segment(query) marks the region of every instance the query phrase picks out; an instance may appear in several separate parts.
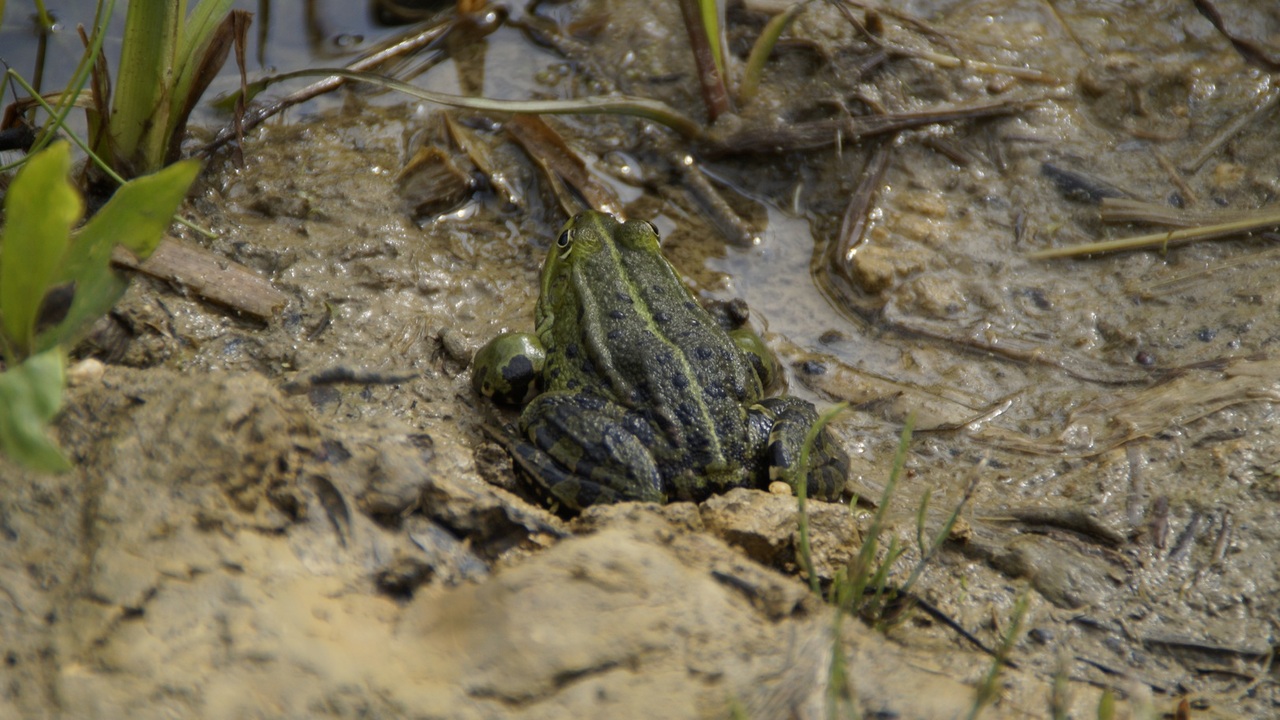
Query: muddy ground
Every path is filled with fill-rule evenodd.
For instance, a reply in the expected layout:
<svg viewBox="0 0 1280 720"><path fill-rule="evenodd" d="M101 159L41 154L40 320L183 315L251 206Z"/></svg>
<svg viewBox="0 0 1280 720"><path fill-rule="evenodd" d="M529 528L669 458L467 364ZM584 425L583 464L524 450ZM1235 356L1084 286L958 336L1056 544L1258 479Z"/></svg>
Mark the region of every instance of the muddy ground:
<svg viewBox="0 0 1280 720"><path fill-rule="evenodd" d="M530 330L541 258L564 217L545 180L496 118L455 115L491 152L518 195L483 187L442 208L396 177L423 142L440 147L468 174L465 154L442 139L441 108L346 93L342 108L263 127L245 139L243 168L224 153L211 160L186 213L218 239L184 238L259 272L290 300L264 323L211 303L182 286L140 276L85 350L54 432L77 466L65 476L33 475L0 459L0 716L37 718L674 717L966 717L994 660L954 628L992 649L1020 625L984 717L1095 717L1102 690L1115 692L1122 717L1172 712L1184 698L1195 717L1268 717L1280 711L1276 672L1280 525L1280 366L1275 234L1086 259L1030 260L1033 251L1155 230L1145 222L1102 223L1102 198L1142 200L1192 223L1275 205L1280 184L1274 8L1247 2L1222 12L1234 44L1188 2L911 3L911 17L851 11L880 38L873 44L829 4L809 4L771 61L760 98L741 117L766 129L866 113L1010 102L1017 112L785 153L754 146L726 155L636 120L565 117L549 121L623 199L629 216L653 220L664 232L666 252L707 299L742 298L790 372L789 392L854 406L831 426L856 461L847 503L810 503L815 562L824 584L858 550L880 498L905 417L919 423L884 531L908 549L889 579L901 585L919 562L917 515L931 535L967 493L959 524L910 588L926 604L879 630L845 619L810 593L798 567L795 498L742 489L699 505L600 507L567 521L532 503L503 452L480 429L515 418L471 393L469 354L500 330ZM571 41L552 52L505 28L489 40L494 57L525 64L536 95L566 97L616 89L699 113L701 104L676 10L617 0L543 7ZM674 159L691 152L757 240L732 246ZM427 76L439 86L491 87L503 66L472 61ZM767 2L734 12L730 46L739 57L767 18ZM848 666L847 686L830 680L835 656Z"/></svg>

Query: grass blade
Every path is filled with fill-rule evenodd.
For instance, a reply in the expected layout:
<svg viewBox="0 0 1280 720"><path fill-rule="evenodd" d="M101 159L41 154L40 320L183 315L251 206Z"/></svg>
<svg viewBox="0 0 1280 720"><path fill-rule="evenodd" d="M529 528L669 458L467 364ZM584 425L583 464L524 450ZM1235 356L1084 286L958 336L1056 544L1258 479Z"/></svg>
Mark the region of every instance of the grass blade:
<svg viewBox="0 0 1280 720"><path fill-rule="evenodd" d="M721 115L731 112L732 108L725 80L724 63L718 40L720 26L714 0L678 0L693 54L704 103L711 122Z"/></svg>
<svg viewBox="0 0 1280 720"><path fill-rule="evenodd" d="M722 4L716 0L698 0L701 25L705 32L712 59L721 78L727 78L723 39L724 39L723 8Z"/></svg>
<svg viewBox="0 0 1280 720"><path fill-rule="evenodd" d="M993 703L999 696L998 678L1020 636L1023 622L1030 607L1029 593L1025 588L1016 600L1008 626L986 675L976 689L975 696L968 716L968 720L976 720L984 708Z"/></svg>
<svg viewBox="0 0 1280 720"><path fill-rule="evenodd" d="M896 486L904 471L915 423L915 415L913 411L908 417L901 434L889 478L884 487L881 499L858 554L850 561L847 575L850 587L846 594L846 609L855 613L876 573L874 560L879 548L879 539L883 530L890 503L896 490ZM891 549L895 546L891 540Z"/></svg>
<svg viewBox="0 0 1280 720"><path fill-rule="evenodd" d="M100 55L106 29L114 8L114 0L107 0L98 4L90 46L80 60L67 85L61 93L61 101L56 111L51 112L51 122L47 123L31 148L28 154L35 154L50 144L64 124L67 116L88 79L91 71ZM23 82L24 88L34 97L38 99L38 93ZM6 72L7 77L16 78L22 82L18 74L11 69Z"/></svg>
<svg viewBox="0 0 1280 720"><path fill-rule="evenodd" d="M798 503L797 509L800 561L808 576L811 589L816 596L821 597L820 585L812 559L810 537L807 512L807 490L811 452L819 435L831 421L845 411L849 404L841 402L835 405L820 415L807 432L800 451L794 476L787 478L794 488Z"/></svg>
<svg viewBox="0 0 1280 720"><path fill-rule="evenodd" d="M119 184L126 182L111 168L79 136L73 133L67 135L75 145L80 148L103 173L114 180ZM31 94L30 100L36 103L52 117L56 117L57 110L49 105L44 98L35 92L29 84L13 70L8 70L5 77L17 82L24 90ZM92 107L92 98L84 93L80 93L70 100L72 106L83 104L87 107ZM9 166L0 166L0 172L4 172L14 167L25 164L37 153L33 147L26 158Z"/></svg>
<svg viewBox="0 0 1280 720"><path fill-rule="evenodd" d="M757 93L764 66L781 35L797 16L807 3L798 3L790 7L784 12L771 18L752 47L738 90L739 105L745 105L751 101Z"/></svg>

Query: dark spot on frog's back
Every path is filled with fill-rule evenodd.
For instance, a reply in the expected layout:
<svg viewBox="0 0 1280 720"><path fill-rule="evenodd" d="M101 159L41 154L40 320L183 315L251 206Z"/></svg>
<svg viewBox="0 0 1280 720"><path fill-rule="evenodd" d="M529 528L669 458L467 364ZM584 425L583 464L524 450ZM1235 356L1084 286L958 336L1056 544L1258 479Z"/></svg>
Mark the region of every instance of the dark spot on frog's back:
<svg viewBox="0 0 1280 720"><path fill-rule="evenodd" d="M624 333L621 329L615 329L608 331L606 336L608 340L612 341L616 341L623 337Z"/></svg>
<svg viewBox="0 0 1280 720"><path fill-rule="evenodd" d="M696 409L691 403L683 402L677 405L675 409L675 415L683 425L692 425L698 417Z"/></svg>
<svg viewBox="0 0 1280 720"><path fill-rule="evenodd" d="M566 358L575 359L579 356L579 346L575 343L569 343L565 348L564 355Z"/></svg>
<svg viewBox="0 0 1280 720"><path fill-rule="evenodd" d="M588 457L584 456L577 459L574 464L574 474L583 478L590 478L599 465L596 461Z"/></svg>
<svg viewBox="0 0 1280 720"><path fill-rule="evenodd" d="M533 439L536 446L545 450L554 446L560 435L550 423L537 426L534 429L534 435Z"/></svg>
<svg viewBox="0 0 1280 720"><path fill-rule="evenodd" d="M635 386L630 395L630 401L633 406L646 406L652 402L652 395L650 389L644 384Z"/></svg>
<svg viewBox="0 0 1280 720"><path fill-rule="evenodd" d="M706 346L698 346L692 350L693 357L698 361L704 363L709 362L714 356L714 351Z"/></svg>
<svg viewBox="0 0 1280 720"><path fill-rule="evenodd" d="M613 309L608 313L610 318L616 320L620 320L624 319L627 315L622 311L617 309Z"/></svg>
<svg viewBox="0 0 1280 720"><path fill-rule="evenodd" d="M669 323L670 317L666 312L659 311L653 314L653 320L660 324L664 324Z"/></svg>
<svg viewBox="0 0 1280 720"><path fill-rule="evenodd" d="M632 412L627 414L623 421L623 426L627 432L634 436L647 446L652 446L655 442L654 429L652 424L644 419L644 416L640 413Z"/></svg>
<svg viewBox="0 0 1280 720"><path fill-rule="evenodd" d="M685 390L689 385L689 380L683 373L677 373L672 376L672 386L679 390Z"/></svg>

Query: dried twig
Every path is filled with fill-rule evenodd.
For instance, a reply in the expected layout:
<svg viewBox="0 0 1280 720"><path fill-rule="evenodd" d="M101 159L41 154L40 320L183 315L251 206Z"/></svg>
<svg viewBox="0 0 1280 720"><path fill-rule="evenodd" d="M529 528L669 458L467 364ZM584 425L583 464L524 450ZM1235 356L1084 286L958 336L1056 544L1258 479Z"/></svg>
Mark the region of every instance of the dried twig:
<svg viewBox="0 0 1280 720"><path fill-rule="evenodd" d="M1216 212L1190 211L1165 205L1127 198L1103 198L1099 212L1099 218L1105 223L1145 223L1170 227L1189 227L1235 221L1246 219L1256 213L1248 213L1224 211Z"/></svg>
<svg viewBox="0 0 1280 720"><path fill-rule="evenodd" d="M1169 177L1171 182L1175 185L1180 193L1185 204L1189 206L1198 202L1198 196L1186 181L1182 174L1163 152L1153 147L1151 151L1157 162Z"/></svg>
<svg viewBox="0 0 1280 720"><path fill-rule="evenodd" d="M1273 210L1262 214L1255 214L1250 218L1217 224L1206 225L1113 240L1088 243L1067 247L1051 248L1031 253L1026 256L1031 259L1046 259L1101 254L1121 251L1169 247L1178 244L1196 241L1224 239L1255 231L1280 228L1280 211Z"/></svg>
<svg viewBox="0 0 1280 720"><path fill-rule="evenodd" d="M827 262L833 262L845 278L851 277L850 266L857 246L862 243L869 220L870 212L873 208L886 171L893 142L891 138L875 145L864 166L859 183L852 194L843 214L837 242L833 244Z"/></svg>
<svg viewBox="0 0 1280 720"><path fill-rule="evenodd" d="M236 123L222 128L214 138L200 150L200 155L206 158L223 145L244 132L252 129L264 121L288 108L337 89L349 81L348 77L333 75L325 78L270 104L251 108L244 116L238 127ZM345 69L353 71L369 71L390 60L407 55L427 47L445 38L454 28L458 18L450 18L445 21L377 48L348 65Z"/></svg>
<svg viewBox="0 0 1280 720"><path fill-rule="evenodd" d="M557 131L536 115L515 115L504 125L505 129L524 149L527 154L541 167L551 183L566 213L572 215L582 210L580 201L564 193L561 184L565 184L580 196L591 209L617 214L622 211L622 204L610 187L593 177L582 158L565 141Z"/></svg>
<svg viewBox="0 0 1280 720"><path fill-rule="evenodd" d="M740 247L750 247L756 244L759 238L758 231L745 222L720 194L694 157L686 153L678 152L671 155L671 163L680 175L682 185L698 203L707 216L730 244Z"/></svg>
<svg viewBox="0 0 1280 720"><path fill-rule="evenodd" d="M1255 105L1243 112L1221 127L1215 135L1191 161L1182 166L1183 172L1193 174L1230 139L1280 105L1280 88L1273 86L1269 91L1262 93Z"/></svg>
<svg viewBox="0 0 1280 720"><path fill-rule="evenodd" d="M141 261L127 249L117 245L112 254L112 263L117 266L139 271L156 278L177 284L208 300L264 321L268 320L287 303L289 297L272 286L270 282L243 265L196 245L172 238L165 238L145 261Z"/></svg>
<svg viewBox="0 0 1280 720"><path fill-rule="evenodd" d="M1039 98L1023 100L1009 100L979 105L957 106L914 112L859 116L788 125L754 126L736 128L726 135L710 137L708 150L713 153L766 152L787 152L819 149L842 143L853 143L863 138L940 123L1011 115L1039 102Z"/></svg>

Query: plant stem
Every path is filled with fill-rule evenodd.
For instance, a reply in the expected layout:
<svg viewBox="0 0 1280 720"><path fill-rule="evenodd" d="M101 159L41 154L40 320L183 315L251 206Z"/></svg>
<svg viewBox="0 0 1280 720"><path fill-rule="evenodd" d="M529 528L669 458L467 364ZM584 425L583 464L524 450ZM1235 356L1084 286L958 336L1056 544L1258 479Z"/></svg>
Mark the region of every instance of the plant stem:
<svg viewBox="0 0 1280 720"><path fill-rule="evenodd" d="M718 38L719 30L718 15L714 9L709 12L705 9L705 3L698 0L679 0L680 5L694 60L709 121L713 121L721 115L732 112L732 106L726 84L723 59L717 49L720 45L712 39Z"/></svg>
<svg viewBox="0 0 1280 720"><path fill-rule="evenodd" d="M174 65L185 8L183 0L133 0L128 7L117 82L107 123L111 153L105 153L125 176L140 174L160 167L167 142L164 133L169 124L170 98L174 82Z"/></svg>
<svg viewBox="0 0 1280 720"><path fill-rule="evenodd" d="M372 84L427 101L457 107L493 112L539 114L615 114L639 117L659 123L693 140L703 140L704 134L703 127L664 103L645 98L622 95L584 98L573 100L509 101L467 97L434 92L374 73L352 71L341 69L313 69L280 74L251 84L250 92L259 92L271 84L299 77L340 77Z"/></svg>

